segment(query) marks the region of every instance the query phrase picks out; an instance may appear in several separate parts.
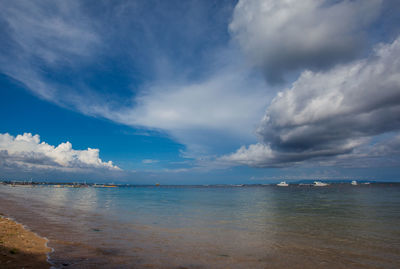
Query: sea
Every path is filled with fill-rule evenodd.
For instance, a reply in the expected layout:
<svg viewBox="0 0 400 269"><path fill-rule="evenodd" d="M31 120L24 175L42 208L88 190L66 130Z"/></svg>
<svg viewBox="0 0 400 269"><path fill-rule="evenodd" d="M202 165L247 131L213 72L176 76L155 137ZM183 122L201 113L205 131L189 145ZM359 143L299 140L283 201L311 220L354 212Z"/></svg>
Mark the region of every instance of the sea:
<svg viewBox="0 0 400 269"><path fill-rule="evenodd" d="M53 268L268 268L400 268L400 184L390 183L351 186L348 182L321 187L291 184L287 188L274 185L224 186L131 186L112 188L56 188L52 186L16 187L0 185L0 213L13 218L41 236L48 238L48 246L55 250L48 256Z"/></svg>

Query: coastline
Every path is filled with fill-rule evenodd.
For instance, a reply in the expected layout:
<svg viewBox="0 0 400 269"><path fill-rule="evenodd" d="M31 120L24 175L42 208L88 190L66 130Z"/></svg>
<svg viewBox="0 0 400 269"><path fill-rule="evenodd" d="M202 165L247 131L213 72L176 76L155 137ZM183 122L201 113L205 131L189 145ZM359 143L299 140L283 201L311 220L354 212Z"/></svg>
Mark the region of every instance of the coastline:
<svg viewBox="0 0 400 269"><path fill-rule="evenodd" d="M5 216L0 213L0 268L51 268L51 265L48 261L48 254L53 250L47 246L48 240L40 236L26 228L21 224Z"/></svg>
<svg viewBox="0 0 400 269"><path fill-rule="evenodd" d="M264 187L225 188L216 187L206 191L197 187L137 188L104 189L90 188L59 188L45 187L33 188L0 186L0 213L24 224L41 235L55 251L51 253L50 265L54 268L160 268L275 268L399 268L398 236L399 228L394 221L399 215L398 211L400 186L379 185L354 187L349 184L332 185L326 188L296 187L282 188L274 186ZM24 268L50 268L47 263L45 267L33 266ZM216 213L207 216L205 210ZM23 266L10 266L4 268L20 268ZM211 201L206 203L197 201Z"/></svg>

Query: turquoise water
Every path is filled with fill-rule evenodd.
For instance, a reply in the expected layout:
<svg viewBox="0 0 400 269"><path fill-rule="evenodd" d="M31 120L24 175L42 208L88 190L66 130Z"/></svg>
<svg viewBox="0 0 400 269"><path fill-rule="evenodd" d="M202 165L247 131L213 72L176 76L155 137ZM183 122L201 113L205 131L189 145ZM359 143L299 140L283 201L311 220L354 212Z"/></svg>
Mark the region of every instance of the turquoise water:
<svg viewBox="0 0 400 269"><path fill-rule="evenodd" d="M16 219L50 240L49 245L55 249L50 258L56 267L83 268L313 268L317 267L332 268L400 268L400 184L377 184L353 186L349 184L334 184L327 187L319 187L292 185L286 188L274 186L216 187L194 187L188 186L166 187L81 188L25 187L0 186L0 211Z"/></svg>

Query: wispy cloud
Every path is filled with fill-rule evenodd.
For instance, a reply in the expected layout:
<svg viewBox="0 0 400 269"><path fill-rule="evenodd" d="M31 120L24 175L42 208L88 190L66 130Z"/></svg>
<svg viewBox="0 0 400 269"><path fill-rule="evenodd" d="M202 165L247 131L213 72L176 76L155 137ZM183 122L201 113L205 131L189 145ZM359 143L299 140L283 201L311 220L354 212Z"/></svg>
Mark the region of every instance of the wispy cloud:
<svg viewBox="0 0 400 269"><path fill-rule="evenodd" d="M142 160L142 163L145 164L154 164L159 162L159 160L151 159L146 159Z"/></svg>
<svg viewBox="0 0 400 269"><path fill-rule="evenodd" d="M161 1L151 13L146 11L148 7L144 4L116 4L109 7L112 12L105 22L90 14L84 4L77 2L50 1L42 3L30 3L29 8L22 4L15 3L6 5L1 14L6 26L4 33L13 49L11 53L7 51L0 55L0 68L1 72L24 84L27 88L40 97L62 106L77 110L87 115L106 118L116 122L143 129L160 130L187 147L188 155L197 156L234 148L238 141L245 144L254 141L254 128L266 107L270 93L265 88L263 78L241 63L240 52L230 47L221 47L221 42L229 37L226 31L231 3L225 3L226 7L218 9L213 5L196 1L185 4L185 16L177 16L176 11L164 9ZM111 94L105 94L92 87L85 79L84 73L108 54L132 68L130 76L132 89L106 89ZM162 22L172 17L177 18L179 24L172 23L166 33ZM206 19L197 13L216 12L214 17ZM120 32L116 32L106 24L113 23L120 26ZM181 43L177 44L170 36L178 36ZM119 96L123 91L128 92L122 102ZM131 47L125 50L114 50L114 46L119 47ZM138 74L142 74L142 78L138 80L133 79ZM215 29L220 29L218 34L211 32ZM131 16L143 12L141 16ZM220 21L222 15L225 21Z"/></svg>
<svg viewBox="0 0 400 269"><path fill-rule="evenodd" d="M52 1L29 2L21 1L13 1L3 5L0 11L1 31L4 42L0 47L0 71L5 74L22 83L35 94L44 99L62 104L62 96L67 96L73 92L61 94L66 87L49 79L48 75L50 71L58 70L65 72L65 68L72 70L83 65L97 52L96 47L100 46L100 39L88 19L84 15L78 2Z"/></svg>
<svg viewBox="0 0 400 269"><path fill-rule="evenodd" d="M188 147L188 152L197 153L212 152L217 145L221 147L232 145L232 141L250 141L254 139L253 132L256 122L260 119L268 101L265 85L262 80L249 74L244 70L226 70L218 71L212 75L196 82L168 83L161 82L153 84L144 90L135 99L136 106L126 108L119 111L104 111L104 115L116 121L133 126L143 126L149 128L164 130L175 139Z"/></svg>

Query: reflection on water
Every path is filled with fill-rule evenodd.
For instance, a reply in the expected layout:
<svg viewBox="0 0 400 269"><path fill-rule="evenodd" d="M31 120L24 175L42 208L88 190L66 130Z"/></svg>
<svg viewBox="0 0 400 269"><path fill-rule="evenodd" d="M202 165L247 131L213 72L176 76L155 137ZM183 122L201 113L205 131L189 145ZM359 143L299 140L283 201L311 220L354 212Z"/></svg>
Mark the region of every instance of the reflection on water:
<svg viewBox="0 0 400 269"><path fill-rule="evenodd" d="M152 268L175 268L180 266L191 268L302 268L320 267L341 268L398 268L400 264L400 186L379 185L357 186L339 184L324 188L294 185L286 188L272 186L254 187L147 187L103 189L95 188L56 188L46 187L24 188L0 186L0 209L50 239L50 245L57 250L51 256L53 262L58 265L65 263L77 268Z"/></svg>

